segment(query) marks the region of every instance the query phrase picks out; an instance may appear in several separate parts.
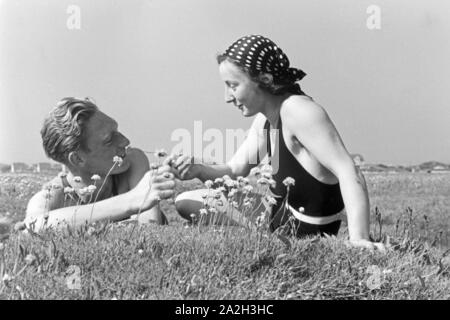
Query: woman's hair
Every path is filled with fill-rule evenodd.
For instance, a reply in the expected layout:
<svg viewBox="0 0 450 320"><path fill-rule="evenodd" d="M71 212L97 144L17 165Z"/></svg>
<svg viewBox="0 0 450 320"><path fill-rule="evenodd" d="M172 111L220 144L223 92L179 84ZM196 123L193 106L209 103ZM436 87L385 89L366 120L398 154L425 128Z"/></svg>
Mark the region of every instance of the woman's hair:
<svg viewBox="0 0 450 320"><path fill-rule="evenodd" d="M86 123L94 113L98 111L98 107L88 98L83 99L79 99L71 97L61 99L45 119L41 132L44 150L48 157L63 164L68 164L68 157L70 152L80 150L90 151L84 143L84 131Z"/></svg>
<svg viewBox="0 0 450 320"><path fill-rule="evenodd" d="M216 59L219 65L223 62L227 61L231 63L237 67L242 71L248 75L252 81L256 82L260 88L264 91L274 95L282 95L286 93L298 93L300 89L299 85L294 82L281 82L277 81L274 76L274 81L270 84L263 83L262 76L263 72L251 70L251 69L243 65L237 61L229 57L225 53L217 55Z"/></svg>

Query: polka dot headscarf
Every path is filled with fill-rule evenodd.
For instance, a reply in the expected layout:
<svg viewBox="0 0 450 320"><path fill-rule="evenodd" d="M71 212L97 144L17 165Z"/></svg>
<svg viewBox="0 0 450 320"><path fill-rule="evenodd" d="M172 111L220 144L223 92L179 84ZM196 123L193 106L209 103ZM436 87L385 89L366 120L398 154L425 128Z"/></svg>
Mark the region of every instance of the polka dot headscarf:
<svg viewBox="0 0 450 320"><path fill-rule="evenodd" d="M260 72L269 73L273 75L275 83L294 83L300 80L306 75L302 70L290 67L290 64L288 58L282 50L271 40L260 35L249 35L241 38L234 42L224 53L228 57L236 61L241 65L249 69L251 72L256 74Z"/></svg>

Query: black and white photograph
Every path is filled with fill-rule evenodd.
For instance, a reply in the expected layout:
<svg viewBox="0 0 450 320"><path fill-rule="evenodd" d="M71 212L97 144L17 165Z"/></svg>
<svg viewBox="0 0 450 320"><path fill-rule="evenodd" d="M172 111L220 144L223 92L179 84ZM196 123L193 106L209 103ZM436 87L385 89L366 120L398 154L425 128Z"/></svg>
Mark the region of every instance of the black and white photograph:
<svg viewBox="0 0 450 320"><path fill-rule="evenodd" d="M0 0L0 300L139 300L172 302L155 305L164 319L232 317L286 318L290 308L311 300L450 300L450 2L442 0L227 0Z"/></svg>

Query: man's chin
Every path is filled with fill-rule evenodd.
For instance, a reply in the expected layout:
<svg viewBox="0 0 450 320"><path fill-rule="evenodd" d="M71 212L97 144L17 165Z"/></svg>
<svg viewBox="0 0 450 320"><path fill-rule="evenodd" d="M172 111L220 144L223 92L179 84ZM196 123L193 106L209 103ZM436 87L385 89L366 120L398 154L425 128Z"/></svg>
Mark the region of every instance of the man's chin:
<svg viewBox="0 0 450 320"><path fill-rule="evenodd" d="M129 159L123 158L123 161L120 166L118 165L116 165L114 169L111 173L112 174L119 174L125 172L130 168L131 164L128 160Z"/></svg>

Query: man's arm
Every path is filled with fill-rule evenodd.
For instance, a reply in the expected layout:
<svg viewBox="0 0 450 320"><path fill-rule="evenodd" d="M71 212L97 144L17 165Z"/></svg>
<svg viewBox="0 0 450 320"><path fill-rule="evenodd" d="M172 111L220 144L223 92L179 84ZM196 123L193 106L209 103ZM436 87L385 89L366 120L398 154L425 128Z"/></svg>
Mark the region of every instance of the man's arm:
<svg viewBox="0 0 450 320"><path fill-rule="evenodd" d="M164 225L168 224L168 222L167 218L164 214L160 209L159 206L154 206L154 207L146 211L142 212L136 217L139 223L139 224L154 223L158 224L159 225Z"/></svg>
<svg viewBox="0 0 450 320"><path fill-rule="evenodd" d="M127 178L130 189L134 188L138 184L141 179L150 168L149 161L147 157L144 152L140 149L136 148L131 148L128 152L128 156L130 159L131 164L130 168L127 173ZM155 206L150 209L146 211L141 212L137 218L140 224L153 222L159 224L167 224L167 219L163 212L161 211L159 206ZM166 161L162 163L166 166Z"/></svg>
<svg viewBox="0 0 450 320"><path fill-rule="evenodd" d="M90 222L106 220L114 221L126 219L140 210L143 212L155 206L160 199L166 199L173 196L175 183L171 174L169 166L164 166L158 171L159 175L154 172L148 171L134 188L127 192L95 203L49 210L48 200L46 197L46 191L42 191L33 196L28 204L25 222L29 227L31 223L35 222L35 228L38 230L45 226L49 226L56 227L62 224L67 224L77 226Z"/></svg>
<svg viewBox="0 0 450 320"><path fill-rule="evenodd" d="M115 221L125 219L137 212L138 208L136 204L142 201L137 201L130 192L126 193L91 204L66 207L53 210L49 210L48 201L46 197L46 191L40 191L32 197L28 204L25 221L28 226L34 222L36 232L45 226L50 226L55 227L66 224L78 226L88 222L107 220Z"/></svg>

